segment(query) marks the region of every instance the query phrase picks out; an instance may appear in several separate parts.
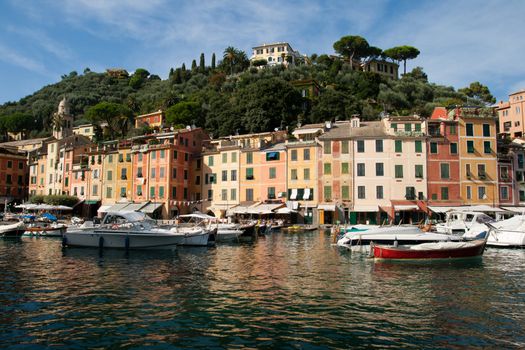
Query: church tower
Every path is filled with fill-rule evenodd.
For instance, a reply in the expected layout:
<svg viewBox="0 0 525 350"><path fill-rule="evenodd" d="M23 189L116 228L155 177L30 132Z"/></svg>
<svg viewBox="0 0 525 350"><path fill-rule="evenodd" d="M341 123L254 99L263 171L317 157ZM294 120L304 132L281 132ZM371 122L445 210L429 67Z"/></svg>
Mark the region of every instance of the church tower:
<svg viewBox="0 0 525 350"><path fill-rule="evenodd" d="M71 116L70 111L69 105L65 96L60 102L58 106L58 111L53 114L52 122L53 124L53 136L59 140L72 135L73 121L73 116Z"/></svg>

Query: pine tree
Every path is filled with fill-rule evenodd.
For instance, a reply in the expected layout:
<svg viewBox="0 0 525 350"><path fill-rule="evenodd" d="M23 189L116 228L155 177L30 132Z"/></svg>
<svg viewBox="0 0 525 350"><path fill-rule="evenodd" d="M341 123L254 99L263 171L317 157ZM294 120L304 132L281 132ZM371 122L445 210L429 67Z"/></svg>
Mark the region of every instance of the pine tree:
<svg viewBox="0 0 525 350"><path fill-rule="evenodd" d="M192 62L191 69L192 72L195 72L197 68L197 64L195 58Z"/></svg>
<svg viewBox="0 0 525 350"><path fill-rule="evenodd" d="M215 53L212 54L211 63L211 68L213 71L216 67L216 58Z"/></svg>
<svg viewBox="0 0 525 350"><path fill-rule="evenodd" d="M173 78L172 77L174 73L174 69L172 68L170 68L169 74L169 78Z"/></svg>

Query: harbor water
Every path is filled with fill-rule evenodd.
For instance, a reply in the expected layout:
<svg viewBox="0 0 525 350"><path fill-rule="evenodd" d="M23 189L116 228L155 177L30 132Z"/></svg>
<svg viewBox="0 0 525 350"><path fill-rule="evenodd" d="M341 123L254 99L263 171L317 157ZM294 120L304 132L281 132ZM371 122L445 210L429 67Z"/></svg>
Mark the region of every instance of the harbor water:
<svg viewBox="0 0 525 350"><path fill-rule="evenodd" d="M18 349L69 348L239 348L321 349L336 348L525 348L525 250L487 249L482 259L456 263L420 264L378 263L359 253L344 251L332 245L328 232L274 233L250 243L222 244L212 248L182 247L174 251L130 251L108 250L99 255L98 249L62 248L60 239L24 238L20 241L0 241L0 347Z"/></svg>

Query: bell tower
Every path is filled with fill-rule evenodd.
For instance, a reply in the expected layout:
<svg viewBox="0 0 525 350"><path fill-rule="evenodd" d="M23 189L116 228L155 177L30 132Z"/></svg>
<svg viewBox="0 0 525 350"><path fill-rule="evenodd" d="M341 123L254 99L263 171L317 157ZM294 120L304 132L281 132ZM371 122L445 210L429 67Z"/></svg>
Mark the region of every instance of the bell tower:
<svg viewBox="0 0 525 350"><path fill-rule="evenodd" d="M70 113L69 102L68 104L67 100L65 96L60 102L58 106L58 110L53 115L52 121L53 125L53 136L59 140L71 135L72 135L73 121L73 117Z"/></svg>

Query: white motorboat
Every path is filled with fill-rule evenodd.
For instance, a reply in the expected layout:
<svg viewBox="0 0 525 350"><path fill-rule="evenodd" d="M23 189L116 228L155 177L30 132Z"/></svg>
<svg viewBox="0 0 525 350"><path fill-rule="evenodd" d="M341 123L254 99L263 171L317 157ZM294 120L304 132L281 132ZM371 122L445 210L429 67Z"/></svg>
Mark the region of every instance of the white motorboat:
<svg viewBox="0 0 525 350"><path fill-rule="evenodd" d="M499 221L484 223L489 229L490 227L487 243L488 246L501 247L525 247L525 216L521 215L517 215L508 219ZM466 233L465 236L473 236L477 234L473 229L472 232Z"/></svg>
<svg viewBox="0 0 525 350"><path fill-rule="evenodd" d="M21 237L24 233L26 229L26 225L21 221L17 222L11 223L4 223L0 224L0 237Z"/></svg>
<svg viewBox="0 0 525 350"><path fill-rule="evenodd" d="M193 228L184 228L174 227L164 228L156 226L154 221L145 214L140 212L116 212L112 213L107 213L101 225L91 227L83 227L73 228L67 231L64 235L63 244L67 246L77 246L107 248L138 249L172 249L178 245L208 245L209 231L197 227Z"/></svg>
<svg viewBox="0 0 525 350"><path fill-rule="evenodd" d="M54 222L55 223L33 222L28 224L25 231L24 235L29 236L57 237L62 237L67 230L67 226L63 224Z"/></svg>
<svg viewBox="0 0 525 350"><path fill-rule="evenodd" d="M385 226L366 229L357 229L353 231L348 231L337 241L337 245L353 250L360 251L369 251L370 243L387 245L396 243L402 245L411 245L424 243L448 241L460 241L465 240L459 236L440 233L426 232L416 226L410 225L399 225L397 226Z"/></svg>
<svg viewBox="0 0 525 350"><path fill-rule="evenodd" d="M198 212L190 214L180 215L179 218L186 219L194 220L198 224L202 224L206 226L210 230L216 229L216 241L219 242L233 241L238 240L239 236L241 236L244 231L240 224L230 223L222 223L216 218L212 216Z"/></svg>
<svg viewBox="0 0 525 350"><path fill-rule="evenodd" d="M467 237L472 237L477 235L484 231L488 231L487 223L491 223L495 220L488 215L482 212L468 211L449 211L446 216L446 222L437 224L435 226L436 232L441 233L460 235L467 234Z"/></svg>

